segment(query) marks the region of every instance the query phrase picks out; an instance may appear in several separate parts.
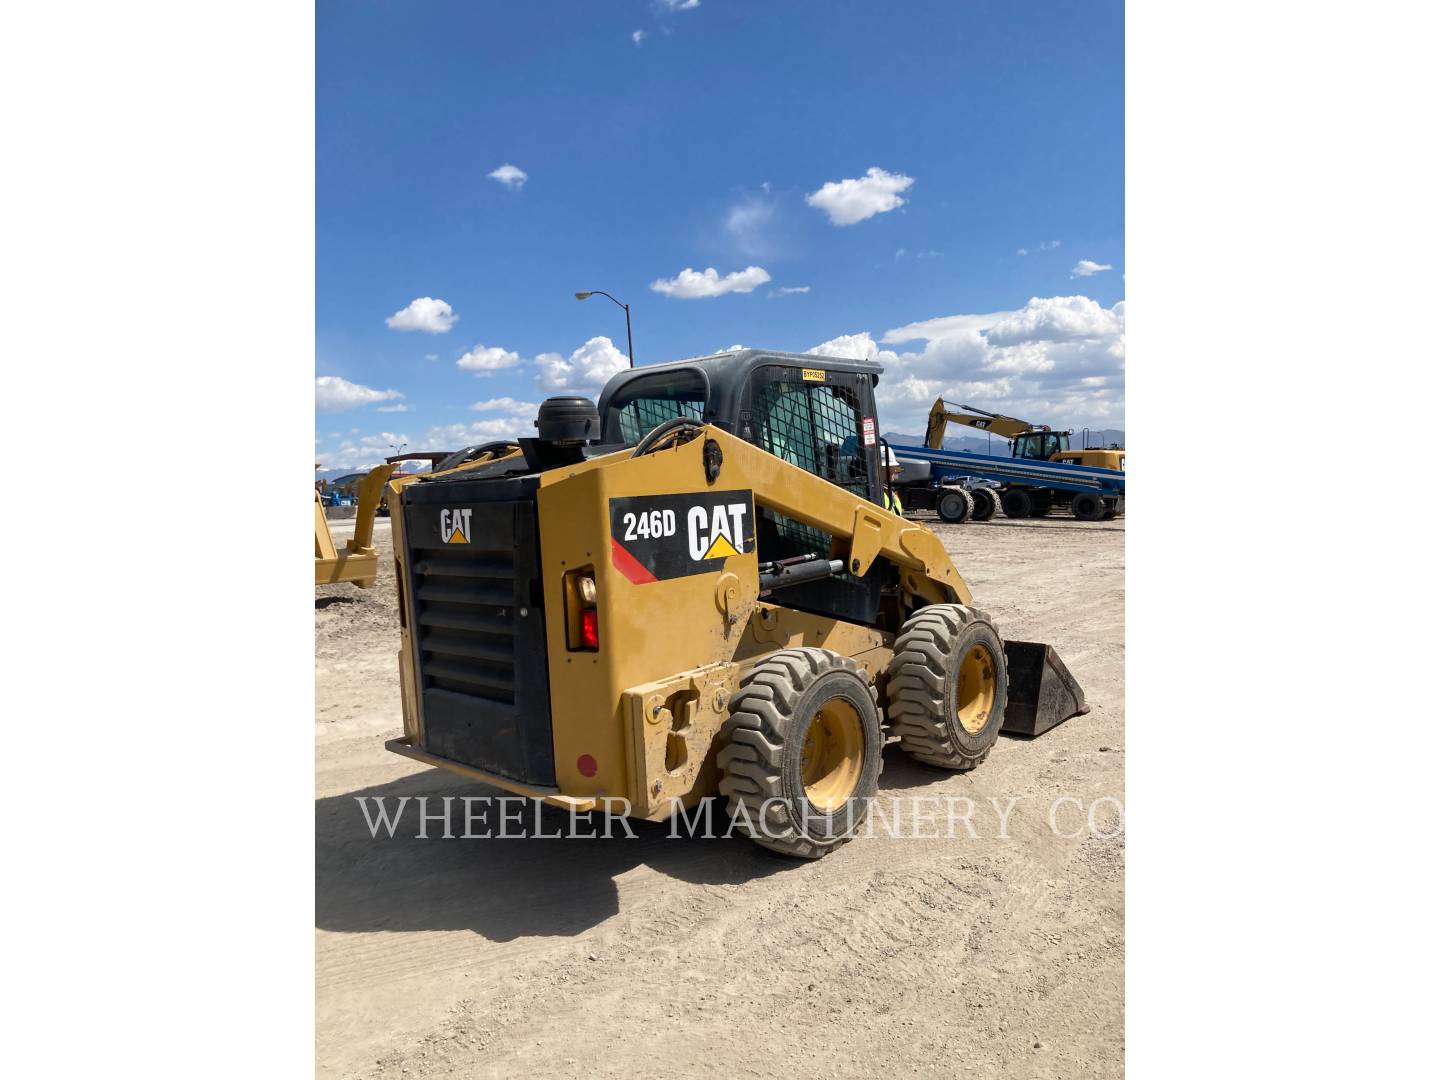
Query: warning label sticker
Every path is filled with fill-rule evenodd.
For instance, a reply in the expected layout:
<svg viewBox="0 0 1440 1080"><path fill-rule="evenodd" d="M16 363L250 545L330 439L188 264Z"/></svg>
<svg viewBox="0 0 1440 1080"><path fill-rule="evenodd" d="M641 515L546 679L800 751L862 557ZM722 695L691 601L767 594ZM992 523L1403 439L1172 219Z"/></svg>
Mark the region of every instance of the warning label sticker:
<svg viewBox="0 0 1440 1080"><path fill-rule="evenodd" d="M863 445L868 447L876 444L875 418L871 417L864 417L862 420L862 431Z"/></svg>
<svg viewBox="0 0 1440 1080"><path fill-rule="evenodd" d="M640 584L716 571L723 567L725 558L755 551L755 530L753 492L744 490L617 498L610 500L612 564L634 583Z"/></svg>

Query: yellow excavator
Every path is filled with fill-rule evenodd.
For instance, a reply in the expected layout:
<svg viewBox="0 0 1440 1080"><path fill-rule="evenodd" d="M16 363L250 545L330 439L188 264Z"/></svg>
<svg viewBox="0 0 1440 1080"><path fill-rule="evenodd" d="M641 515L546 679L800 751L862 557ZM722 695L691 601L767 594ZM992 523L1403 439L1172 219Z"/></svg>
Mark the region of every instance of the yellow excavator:
<svg viewBox="0 0 1440 1080"><path fill-rule="evenodd" d="M397 562L403 735L385 745L398 754L578 813L601 809L658 822L717 793L726 799L734 828L764 846L794 857L819 858L855 834L875 797L887 733L918 762L963 771L981 764L1002 730L1033 736L1086 709L1083 692L1051 647L1003 640L930 528L888 511L873 388L882 370L877 363L752 350L621 371L595 401L552 397L538 408L537 435L503 458L391 481L389 492Z"/></svg>
<svg viewBox="0 0 1440 1080"><path fill-rule="evenodd" d="M1035 425L1027 421L967 405L959 406L967 412L955 411L953 404L937 397L929 412L925 440L926 448L942 450L948 424L955 423L997 435L1010 441L1012 458L1055 462L1123 472L1125 468L1125 449L1119 446L1072 449L1069 441L1074 430L1054 431L1048 425ZM1070 505L1078 502L1067 492L1054 491L1035 485L1007 485L1001 493L1001 506L1008 517L1045 516L1053 505ZM1098 496L1085 495L1078 498L1085 512L1077 515L1095 519L1123 511L1123 500L1110 507Z"/></svg>

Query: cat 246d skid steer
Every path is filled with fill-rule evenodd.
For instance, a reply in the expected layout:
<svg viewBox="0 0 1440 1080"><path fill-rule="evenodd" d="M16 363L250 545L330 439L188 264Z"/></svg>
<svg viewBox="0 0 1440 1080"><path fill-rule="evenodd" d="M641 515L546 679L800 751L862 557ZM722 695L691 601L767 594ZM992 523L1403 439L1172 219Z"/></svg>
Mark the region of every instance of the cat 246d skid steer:
<svg viewBox="0 0 1440 1080"><path fill-rule="evenodd" d="M1080 689L1049 646L1002 640L930 528L886 511L874 392L882 367L869 362L746 350L620 372L598 398L551 398L538 409L537 436L503 459L393 483L390 490L402 635L400 658L405 735L386 744L400 754L577 812L604 808L655 821L718 793L726 797L734 826L768 848L804 858L822 856L854 833L876 792L887 729L916 760L962 771L980 765L1002 729L1032 736L1086 709Z"/></svg>

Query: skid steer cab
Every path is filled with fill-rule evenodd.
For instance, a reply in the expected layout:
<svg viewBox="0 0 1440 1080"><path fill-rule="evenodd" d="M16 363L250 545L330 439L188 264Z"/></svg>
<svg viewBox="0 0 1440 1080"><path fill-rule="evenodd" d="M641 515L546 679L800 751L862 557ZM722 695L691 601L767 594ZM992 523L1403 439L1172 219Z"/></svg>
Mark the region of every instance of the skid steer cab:
<svg viewBox="0 0 1440 1080"><path fill-rule="evenodd" d="M869 362L746 350L622 372L607 383L598 401L555 397L540 405L535 437L521 440L520 453L390 486L403 643L399 656L405 734L386 746L400 754L577 812L604 808L658 821L711 795L724 795L737 828L768 848L799 857L819 857L845 841L862 822L877 788L886 733L917 760L942 769L967 770L983 762L1002 729L1032 736L1086 709L1080 688L1050 648L1002 639L931 530L887 510L873 390L883 369Z"/></svg>

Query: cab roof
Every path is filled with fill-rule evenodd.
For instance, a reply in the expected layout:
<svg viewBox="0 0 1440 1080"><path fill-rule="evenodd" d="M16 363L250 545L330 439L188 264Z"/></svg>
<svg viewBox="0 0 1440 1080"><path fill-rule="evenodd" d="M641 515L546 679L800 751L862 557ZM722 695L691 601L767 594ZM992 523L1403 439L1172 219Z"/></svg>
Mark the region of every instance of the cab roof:
<svg viewBox="0 0 1440 1080"><path fill-rule="evenodd" d="M733 415L740 391L756 368L767 366L816 369L870 375L872 384L876 384L884 367L875 361L760 349L742 349L640 367L620 372L607 382L599 397L598 405L602 417L610 400L633 381L653 375L688 370L698 371L706 383L707 418L730 419Z"/></svg>

